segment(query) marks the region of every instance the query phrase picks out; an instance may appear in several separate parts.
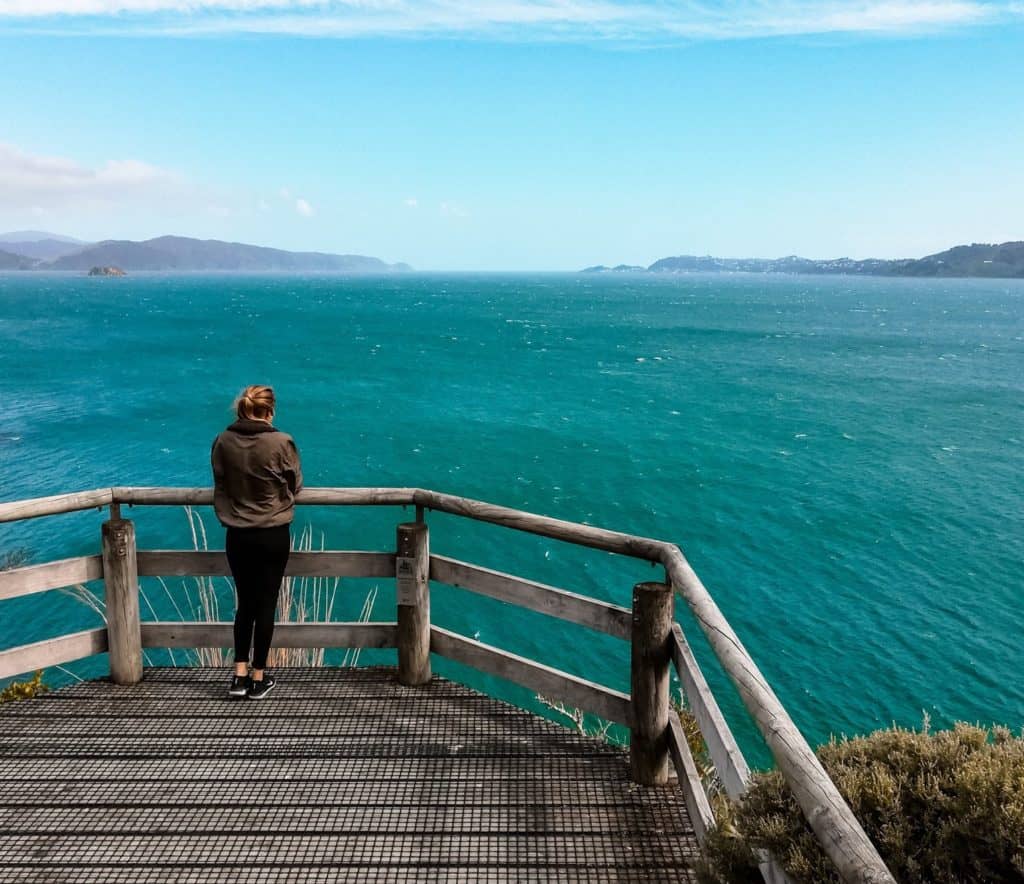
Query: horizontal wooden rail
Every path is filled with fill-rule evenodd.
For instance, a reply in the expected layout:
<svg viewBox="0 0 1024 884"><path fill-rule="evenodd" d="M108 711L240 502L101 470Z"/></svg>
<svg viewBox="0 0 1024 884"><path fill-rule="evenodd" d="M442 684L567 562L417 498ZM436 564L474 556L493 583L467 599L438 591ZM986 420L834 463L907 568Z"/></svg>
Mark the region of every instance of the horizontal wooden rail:
<svg viewBox="0 0 1024 884"><path fill-rule="evenodd" d="M384 488L368 487L358 488L304 487L296 497L296 503L302 505L356 506L413 505L415 489L407 488ZM208 487L180 488L150 487L116 487L111 490L113 502L132 505L213 505L213 489Z"/></svg>
<svg viewBox="0 0 1024 884"><path fill-rule="evenodd" d="M682 789L689 814L698 842L703 843L707 834L715 825L713 813L678 715L672 710L669 716L669 752L676 772L679 785Z"/></svg>
<svg viewBox="0 0 1024 884"><path fill-rule="evenodd" d="M419 506L550 538L654 562L660 562L665 542L548 517L480 501L418 488L414 494L414 502Z"/></svg>
<svg viewBox="0 0 1024 884"><path fill-rule="evenodd" d="M53 589L62 588L89 581L101 579L103 575L102 557L97 555L65 559L47 563L17 568L0 572L0 599L7 599Z"/></svg>
<svg viewBox="0 0 1024 884"><path fill-rule="evenodd" d="M595 600L585 596L443 556L430 555L430 580L465 589L542 613L582 625L622 639L630 639L631 611L627 608Z"/></svg>
<svg viewBox="0 0 1024 884"><path fill-rule="evenodd" d="M564 672L437 627L431 626L430 652L526 687L547 697L564 702L613 722L629 726L631 722L629 695L611 689Z"/></svg>
<svg viewBox="0 0 1024 884"><path fill-rule="evenodd" d="M690 710L696 721L707 746L709 756L717 771L727 794L732 798L737 798L746 791L750 775L749 768L697 662L679 624L674 624L672 638L672 658Z"/></svg>
<svg viewBox="0 0 1024 884"><path fill-rule="evenodd" d="M92 509L106 506L112 503L112 490L108 488L10 502L0 503L0 522L10 522L56 514Z"/></svg>
<svg viewBox="0 0 1024 884"><path fill-rule="evenodd" d="M392 648L396 646L396 624L392 622L307 622L303 623L279 623L275 626L272 647L279 648ZM229 622L143 622L141 626L142 646L150 648L224 648L233 646L233 624Z"/></svg>
<svg viewBox="0 0 1024 884"><path fill-rule="evenodd" d="M294 577L343 577L366 578L395 576L395 554L391 552L337 551L293 551L289 556L285 574ZM140 550L137 554L139 576L229 576L230 572L225 553L218 550Z"/></svg>
<svg viewBox="0 0 1024 884"><path fill-rule="evenodd" d="M107 629L102 627L24 645L0 652L0 679L70 662L108 651Z"/></svg>
<svg viewBox="0 0 1024 884"><path fill-rule="evenodd" d="M190 506L213 505L213 489L209 487L113 487L0 503L0 523L17 521L45 516L98 508L114 504L143 505L175 505ZM296 502L301 505L357 506L414 505L415 488L362 488L306 487L297 495Z"/></svg>

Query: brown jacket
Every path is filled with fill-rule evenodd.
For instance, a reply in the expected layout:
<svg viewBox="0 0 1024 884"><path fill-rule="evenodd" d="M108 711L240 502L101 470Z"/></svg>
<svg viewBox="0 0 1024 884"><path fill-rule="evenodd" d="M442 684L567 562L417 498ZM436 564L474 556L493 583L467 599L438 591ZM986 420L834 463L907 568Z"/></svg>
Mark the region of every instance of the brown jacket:
<svg viewBox="0 0 1024 884"><path fill-rule="evenodd" d="M274 527L291 523L294 513L294 498L303 485L298 450L291 436L262 421L239 419L217 436L212 446L211 462L214 479L214 506L217 517L222 524L229 527Z"/></svg>

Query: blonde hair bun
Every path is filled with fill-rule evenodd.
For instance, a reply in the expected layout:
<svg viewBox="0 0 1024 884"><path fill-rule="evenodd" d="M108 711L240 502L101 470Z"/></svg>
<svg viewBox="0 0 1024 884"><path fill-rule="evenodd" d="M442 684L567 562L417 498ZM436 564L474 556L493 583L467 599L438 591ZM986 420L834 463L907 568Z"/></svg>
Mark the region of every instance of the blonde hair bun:
<svg viewBox="0 0 1024 884"><path fill-rule="evenodd" d="M236 397L235 406L236 414L239 419L259 420L266 420L272 416L276 408L276 399L273 389L266 385L249 385Z"/></svg>

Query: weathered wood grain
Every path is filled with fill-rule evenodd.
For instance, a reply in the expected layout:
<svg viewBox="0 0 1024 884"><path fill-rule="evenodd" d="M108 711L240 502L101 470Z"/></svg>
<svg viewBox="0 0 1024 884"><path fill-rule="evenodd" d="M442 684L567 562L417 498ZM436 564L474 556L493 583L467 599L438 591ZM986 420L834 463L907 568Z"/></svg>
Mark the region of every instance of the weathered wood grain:
<svg viewBox="0 0 1024 884"><path fill-rule="evenodd" d="M585 596L436 554L430 556L430 577L435 581L458 587L585 626L622 639L630 639L631 611L627 608L595 600Z"/></svg>
<svg viewBox="0 0 1024 884"><path fill-rule="evenodd" d="M63 494L45 497L0 503L0 523L97 508L109 505L112 501L111 489L107 488Z"/></svg>
<svg viewBox="0 0 1024 884"><path fill-rule="evenodd" d="M521 685L553 699L565 702L610 721L628 726L631 722L630 704L628 695L516 655L437 627L431 627L431 651L440 655Z"/></svg>
<svg viewBox="0 0 1024 884"><path fill-rule="evenodd" d="M304 487L296 497L296 504L307 505L374 506L383 505L413 505L414 489L365 487L359 488ZM213 505L213 489L208 487L175 488L161 487L114 487L110 492L114 501L125 504L142 505Z"/></svg>
<svg viewBox="0 0 1024 884"><path fill-rule="evenodd" d="M0 679L69 662L97 654L106 652L108 648L106 628L98 628L20 646L0 652Z"/></svg>
<svg viewBox="0 0 1024 884"><path fill-rule="evenodd" d="M689 814L698 842L703 842L708 832L715 825L715 819L681 723L677 715L671 711L669 719L668 743L670 755L676 772L679 785L683 792Z"/></svg>
<svg viewBox="0 0 1024 884"><path fill-rule="evenodd" d="M708 753L728 796L734 799L739 797L746 791L750 775L750 770L735 739L679 625L674 623L672 638L672 658L691 713L695 719L708 748Z"/></svg>
<svg viewBox="0 0 1024 884"><path fill-rule="evenodd" d="M429 577L430 561L428 527L423 521L397 525L395 565L397 612L398 679L402 685L422 685L431 679L430 653L431 646Z"/></svg>
<svg viewBox="0 0 1024 884"><path fill-rule="evenodd" d="M272 647L281 648L391 648L396 646L396 624L392 622L307 622L303 623L279 623L275 626ZM224 648L233 646L233 624L229 622L146 622L141 625L142 646L149 648Z"/></svg>
<svg viewBox="0 0 1024 884"><path fill-rule="evenodd" d="M393 577L395 573L394 552L338 551L292 551L284 574L295 577L343 577L356 578ZM225 554L222 550L140 550L137 555L140 576L230 576L230 571Z"/></svg>
<svg viewBox="0 0 1024 884"><path fill-rule="evenodd" d="M671 663L670 641L673 619L674 594L671 586L665 583L643 582L635 585L633 592L631 659L631 729L630 752L632 774L635 781L643 785L661 785L669 780L669 671Z"/></svg>
<svg viewBox="0 0 1024 884"><path fill-rule="evenodd" d="M414 495L415 503L429 509L450 513L534 534L650 561L659 561L665 544L659 541L548 517L489 503L417 488Z"/></svg>
<svg viewBox="0 0 1024 884"><path fill-rule="evenodd" d="M66 587L102 578L103 569L101 555L72 558L8 570L0 572L0 600L7 599L53 589Z"/></svg>
<svg viewBox="0 0 1024 884"><path fill-rule="evenodd" d="M140 604L134 523L123 519L112 519L102 524L102 553L110 671L112 680L118 684L133 684L142 678L142 649L140 629Z"/></svg>

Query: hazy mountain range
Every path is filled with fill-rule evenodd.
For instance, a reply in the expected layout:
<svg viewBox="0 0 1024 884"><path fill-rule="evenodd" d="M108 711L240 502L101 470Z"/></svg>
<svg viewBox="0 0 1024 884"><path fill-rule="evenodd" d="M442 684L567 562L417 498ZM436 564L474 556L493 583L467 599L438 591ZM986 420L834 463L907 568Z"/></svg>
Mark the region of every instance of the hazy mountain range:
<svg viewBox="0 0 1024 884"><path fill-rule="evenodd" d="M610 267L599 265L587 268L582 272L593 273L638 272L655 273L726 272L832 274L895 276L1024 278L1024 242L1009 242L1001 244L977 244L957 246L942 252L919 259L899 259L893 260L873 259L857 260L846 258L815 260L792 256L777 259L731 258L685 255L660 259L646 268L629 265Z"/></svg>
<svg viewBox="0 0 1024 884"><path fill-rule="evenodd" d="M27 270L87 271L93 267L115 266L127 271L354 272L410 271L408 264L389 264L378 258L360 255L311 252L294 252L245 244L174 236L164 236L144 241L115 240L87 243L69 237L38 231L20 231L0 235L0 270Z"/></svg>

